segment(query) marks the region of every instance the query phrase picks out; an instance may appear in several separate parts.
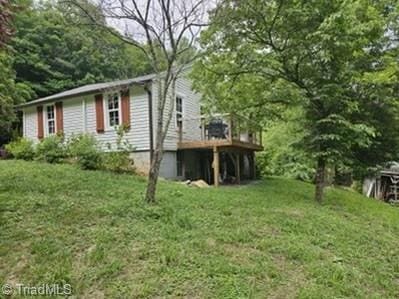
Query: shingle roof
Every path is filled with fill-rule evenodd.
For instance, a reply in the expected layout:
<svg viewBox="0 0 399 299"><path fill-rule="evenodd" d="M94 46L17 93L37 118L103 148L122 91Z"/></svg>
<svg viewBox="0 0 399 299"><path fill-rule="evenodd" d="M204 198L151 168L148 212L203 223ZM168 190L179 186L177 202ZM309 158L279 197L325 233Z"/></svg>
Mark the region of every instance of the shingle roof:
<svg viewBox="0 0 399 299"><path fill-rule="evenodd" d="M154 74L147 75L129 79L110 82L100 83L86 85L65 91L49 96L25 103L18 106L19 107L23 107L32 105L53 100L60 99L70 98L78 95L92 93L103 90L116 87L121 86L131 85L135 83L142 83L153 80L157 76Z"/></svg>

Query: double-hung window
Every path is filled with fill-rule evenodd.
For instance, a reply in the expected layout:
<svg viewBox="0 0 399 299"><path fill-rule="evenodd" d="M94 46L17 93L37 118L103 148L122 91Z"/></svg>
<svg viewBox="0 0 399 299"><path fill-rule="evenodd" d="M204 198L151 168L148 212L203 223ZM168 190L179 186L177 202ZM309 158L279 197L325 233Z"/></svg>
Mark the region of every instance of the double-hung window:
<svg viewBox="0 0 399 299"><path fill-rule="evenodd" d="M112 93L107 95L106 107L107 107L107 116L108 128L112 128L119 125L120 123L120 98L118 93Z"/></svg>
<svg viewBox="0 0 399 299"><path fill-rule="evenodd" d="M179 130L181 130L183 126L183 101L182 97L178 96L176 98L176 128Z"/></svg>
<svg viewBox="0 0 399 299"><path fill-rule="evenodd" d="M55 110L54 105L50 105L46 106L46 120L47 134L50 135L55 134L56 130L55 114Z"/></svg>

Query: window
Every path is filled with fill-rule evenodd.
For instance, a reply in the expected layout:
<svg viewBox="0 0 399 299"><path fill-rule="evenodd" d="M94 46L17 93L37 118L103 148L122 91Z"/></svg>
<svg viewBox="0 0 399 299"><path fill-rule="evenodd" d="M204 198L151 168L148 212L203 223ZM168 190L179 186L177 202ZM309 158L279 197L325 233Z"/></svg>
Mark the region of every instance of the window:
<svg viewBox="0 0 399 299"><path fill-rule="evenodd" d="M183 126L183 119L182 121L183 115L183 100L181 97L177 96L176 99L176 125L177 129L181 130Z"/></svg>
<svg viewBox="0 0 399 299"><path fill-rule="evenodd" d="M184 159L183 152L181 151L177 151L176 156L177 176L179 177L183 176L183 157Z"/></svg>
<svg viewBox="0 0 399 299"><path fill-rule="evenodd" d="M47 127L47 131L48 135L56 134L55 133L56 130L55 125L55 112L54 105L50 105L46 107L46 113Z"/></svg>
<svg viewBox="0 0 399 299"><path fill-rule="evenodd" d="M120 123L120 106L119 97L118 93L107 94L107 115L108 127L112 128L113 127L118 126Z"/></svg>

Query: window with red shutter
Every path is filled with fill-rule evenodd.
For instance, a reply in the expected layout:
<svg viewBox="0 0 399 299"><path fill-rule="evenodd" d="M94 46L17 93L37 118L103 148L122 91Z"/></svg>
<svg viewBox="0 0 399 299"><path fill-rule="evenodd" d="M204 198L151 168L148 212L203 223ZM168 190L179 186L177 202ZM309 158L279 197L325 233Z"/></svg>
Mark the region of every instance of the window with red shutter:
<svg viewBox="0 0 399 299"><path fill-rule="evenodd" d="M122 117L122 123L126 128L130 128L130 101L129 90L121 92L121 99Z"/></svg>
<svg viewBox="0 0 399 299"><path fill-rule="evenodd" d="M38 139L42 139L44 137L43 120L43 106L37 106L37 135Z"/></svg>
<svg viewBox="0 0 399 299"><path fill-rule="evenodd" d="M56 104L55 102L56 114L56 132L59 133L63 133L63 103L61 102L57 102Z"/></svg>
<svg viewBox="0 0 399 299"><path fill-rule="evenodd" d="M103 99L103 95L101 94L97 94L99 95L95 95L95 101L96 119L96 127L97 133L103 133L104 131L104 112Z"/></svg>

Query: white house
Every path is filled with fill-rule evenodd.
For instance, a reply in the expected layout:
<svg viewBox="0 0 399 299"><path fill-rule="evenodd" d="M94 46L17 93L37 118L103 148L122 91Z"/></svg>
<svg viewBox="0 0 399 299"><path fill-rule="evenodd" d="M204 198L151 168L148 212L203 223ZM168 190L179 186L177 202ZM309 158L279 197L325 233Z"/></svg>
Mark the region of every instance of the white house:
<svg viewBox="0 0 399 299"><path fill-rule="evenodd" d="M124 124L130 128L124 136L134 148L132 155L137 169L142 172L148 172L150 165L154 146L157 121L157 77L153 74L126 80L87 85L29 102L19 107L23 113L23 136L37 142L52 134L62 132L67 139L71 134L86 133L93 134L105 150L110 146L115 146L117 138L115 127ZM231 172L237 182L243 177L254 177L254 151L262 149L258 133L241 133L238 119L226 115L209 118L200 117L200 95L192 90L190 80L183 74L177 79L173 118L164 143L164 156L160 172L161 177L176 179L194 179L203 178L209 182L214 181L216 185Z"/></svg>

